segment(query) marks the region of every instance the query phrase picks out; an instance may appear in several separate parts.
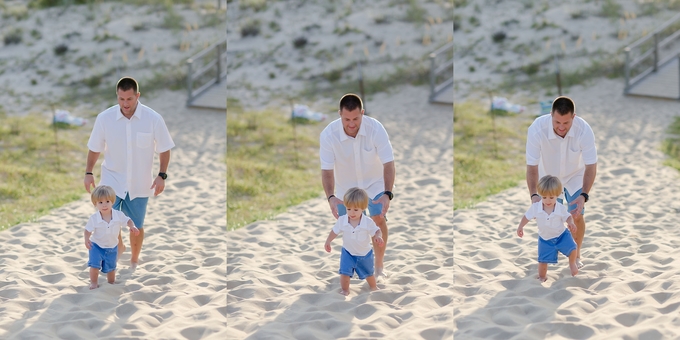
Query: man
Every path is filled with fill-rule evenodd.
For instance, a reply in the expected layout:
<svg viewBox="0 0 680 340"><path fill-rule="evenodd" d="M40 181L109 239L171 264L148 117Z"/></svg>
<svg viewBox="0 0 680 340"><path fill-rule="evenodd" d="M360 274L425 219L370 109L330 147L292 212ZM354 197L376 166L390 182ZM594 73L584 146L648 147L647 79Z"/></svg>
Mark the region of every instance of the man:
<svg viewBox="0 0 680 340"><path fill-rule="evenodd" d="M526 179L531 199L533 203L540 201L541 197L537 193L537 187L538 179L545 175L552 175L558 177L564 186L564 195L577 228L573 236L577 246L577 264L578 268L584 267L581 261L581 248L585 233L584 205L589 199L589 193L596 177L597 155L593 131L586 121L575 115L575 104L569 97L560 96L553 101L551 113L538 117L531 125L528 130L526 148L526 160L527 164Z"/></svg>
<svg viewBox="0 0 680 340"><path fill-rule="evenodd" d="M343 197L346 191L354 186L365 190L369 195L369 215L380 229L384 243L380 245L373 243L375 251L375 275L377 279L386 278L383 262L388 236L388 230L386 222L386 214L393 196L392 192L395 176L395 168L392 147L387 133L382 124L375 119L364 115L363 104L360 98L354 94L346 94L341 98L338 110L340 118L330 123L320 134L320 157L322 173L322 183L332 214L336 219L347 213L342 201L337 197Z"/></svg>
<svg viewBox="0 0 680 340"><path fill-rule="evenodd" d="M148 198L152 192L156 196L163 192L167 177L166 173L170 158L170 149L175 146L163 119L157 112L139 102L140 93L138 83L133 78L125 77L119 80L116 87L118 104L102 112L97 117L88 144L88 152L84 182L85 187L88 192L95 186L95 179L92 170L102 151L105 159L101 165L101 180L99 184L111 186L115 191L117 196L113 208L122 211L131 218L139 231L138 235L130 234L131 256L131 266L134 271L138 263L144 237L143 226ZM152 170L155 152L159 153L159 172L154 176ZM120 233L118 239L118 251L119 257L125 250Z"/></svg>

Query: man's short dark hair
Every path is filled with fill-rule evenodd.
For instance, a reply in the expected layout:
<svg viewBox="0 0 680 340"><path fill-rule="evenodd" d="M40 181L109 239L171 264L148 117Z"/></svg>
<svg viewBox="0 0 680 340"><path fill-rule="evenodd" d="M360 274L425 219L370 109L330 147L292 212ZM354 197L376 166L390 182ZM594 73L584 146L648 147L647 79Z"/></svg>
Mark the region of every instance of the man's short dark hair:
<svg viewBox="0 0 680 340"><path fill-rule="evenodd" d="M339 109L342 111L343 108L347 110L348 111L352 111L358 108L363 111L363 105L362 101L358 95L350 93L348 93L343 96L340 101L339 105Z"/></svg>
<svg viewBox="0 0 680 340"><path fill-rule="evenodd" d="M560 96L553 101L551 113L556 112L561 115L565 115L570 114L575 112L575 105L572 99L568 97L564 96Z"/></svg>
<svg viewBox="0 0 680 340"><path fill-rule="evenodd" d="M139 87L137 82L134 78L130 77L122 77L118 82L116 86L116 93L118 90L127 91L133 89L135 93L139 93Z"/></svg>

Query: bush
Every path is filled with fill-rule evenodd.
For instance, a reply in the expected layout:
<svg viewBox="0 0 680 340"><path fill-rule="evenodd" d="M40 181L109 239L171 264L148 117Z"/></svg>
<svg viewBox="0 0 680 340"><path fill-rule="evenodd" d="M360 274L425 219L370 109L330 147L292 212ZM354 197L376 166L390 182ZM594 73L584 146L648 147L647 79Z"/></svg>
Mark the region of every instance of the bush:
<svg viewBox="0 0 680 340"><path fill-rule="evenodd" d="M21 43L22 39L22 31L20 28L16 28L8 32L4 37L4 44L6 45L17 44Z"/></svg>
<svg viewBox="0 0 680 340"><path fill-rule="evenodd" d="M55 55L60 56L65 54L68 50L68 46L65 44L60 44L54 47L54 51Z"/></svg>
<svg viewBox="0 0 680 340"><path fill-rule="evenodd" d="M255 36L259 35L260 31L260 21L255 19L252 19L245 22L241 29L241 36L244 37L251 36Z"/></svg>
<svg viewBox="0 0 680 340"><path fill-rule="evenodd" d="M303 37L299 37L295 39L294 38L293 44L295 48L303 48L308 42L307 38Z"/></svg>

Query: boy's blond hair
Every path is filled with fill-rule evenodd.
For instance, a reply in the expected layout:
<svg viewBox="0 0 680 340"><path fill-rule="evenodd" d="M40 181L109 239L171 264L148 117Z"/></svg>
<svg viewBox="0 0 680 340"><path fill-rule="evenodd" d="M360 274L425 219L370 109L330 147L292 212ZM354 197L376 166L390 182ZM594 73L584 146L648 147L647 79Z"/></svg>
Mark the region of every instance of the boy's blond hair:
<svg viewBox="0 0 680 340"><path fill-rule="evenodd" d="M115 202L116 196L114 189L112 187L104 185L97 186L92 192L91 198L93 205L96 205L99 201L103 199L107 199L112 202Z"/></svg>
<svg viewBox="0 0 680 340"><path fill-rule="evenodd" d="M350 209L351 208L358 208L364 211L368 206L368 194L362 189L355 187L353 187L346 192L343 198L343 202L346 208Z"/></svg>
<svg viewBox="0 0 680 340"><path fill-rule="evenodd" d="M537 188L538 194L542 196L558 196L562 193L563 187L561 181L556 176L546 175L540 179Z"/></svg>

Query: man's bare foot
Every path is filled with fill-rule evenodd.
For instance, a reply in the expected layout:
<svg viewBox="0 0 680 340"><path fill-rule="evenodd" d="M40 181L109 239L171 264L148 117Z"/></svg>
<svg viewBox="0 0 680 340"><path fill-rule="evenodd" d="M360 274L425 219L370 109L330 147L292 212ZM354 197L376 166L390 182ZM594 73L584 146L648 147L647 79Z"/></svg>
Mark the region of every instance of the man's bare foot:
<svg viewBox="0 0 680 340"><path fill-rule="evenodd" d="M581 261L579 257L578 259L577 257L576 262L577 269L581 269L584 265ZM573 270L572 273L572 275L575 275L577 274L573 274Z"/></svg>
<svg viewBox="0 0 680 340"><path fill-rule="evenodd" d="M92 290L97 288L100 286L96 283L92 283L89 285L89 289Z"/></svg>
<svg viewBox="0 0 680 340"><path fill-rule="evenodd" d="M131 260L130 265L130 270L133 271L135 270L138 264L138 262L132 262Z"/></svg>
<svg viewBox="0 0 680 340"><path fill-rule="evenodd" d="M338 292L341 294L345 296L348 296L349 295L349 291L347 290L342 290L342 289Z"/></svg>
<svg viewBox="0 0 680 340"><path fill-rule="evenodd" d="M121 255L125 252L126 248L124 245L120 247L118 247L117 260L116 262L120 259Z"/></svg>
<svg viewBox="0 0 680 340"><path fill-rule="evenodd" d="M537 279L542 282L546 282L547 281L547 277L542 277L538 276Z"/></svg>
<svg viewBox="0 0 680 340"><path fill-rule="evenodd" d="M370 287L368 288L372 291L376 291L380 289L376 286L377 287Z"/></svg>
<svg viewBox="0 0 680 340"><path fill-rule="evenodd" d="M579 268L577 262L573 263L569 263L570 269L572 276L576 276L578 274L579 270Z"/></svg>

